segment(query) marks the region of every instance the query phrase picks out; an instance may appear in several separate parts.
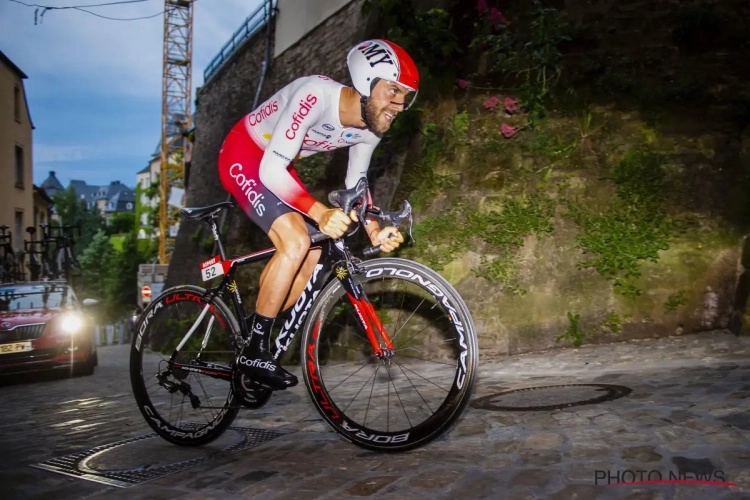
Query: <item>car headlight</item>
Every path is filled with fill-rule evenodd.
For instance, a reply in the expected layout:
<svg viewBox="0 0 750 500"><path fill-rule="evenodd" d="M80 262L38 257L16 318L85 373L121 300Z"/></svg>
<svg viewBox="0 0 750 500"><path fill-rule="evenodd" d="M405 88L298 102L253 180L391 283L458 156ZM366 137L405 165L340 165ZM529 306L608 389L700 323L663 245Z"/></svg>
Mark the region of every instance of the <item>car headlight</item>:
<svg viewBox="0 0 750 500"><path fill-rule="evenodd" d="M83 323L81 318L79 315L73 314L68 313L63 316L60 323L61 330L66 333L73 334L77 333L81 328Z"/></svg>

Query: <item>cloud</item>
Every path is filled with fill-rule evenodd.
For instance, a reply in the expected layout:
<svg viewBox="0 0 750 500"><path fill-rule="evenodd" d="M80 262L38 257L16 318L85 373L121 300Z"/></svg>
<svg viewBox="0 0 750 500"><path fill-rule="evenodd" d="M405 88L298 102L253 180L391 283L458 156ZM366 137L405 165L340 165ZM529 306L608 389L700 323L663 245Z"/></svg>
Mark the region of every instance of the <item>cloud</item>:
<svg viewBox="0 0 750 500"><path fill-rule="evenodd" d="M110 93L138 97L160 95L162 75L163 16L130 22L106 20L75 10L48 10L40 24L34 26L34 9L13 2L1 2L0 7L0 18L4 19L4 26L0 33L0 43L7 55L23 69L35 83L39 92L54 93L59 88L93 90L109 89ZM193 42L193 88L202 83L203 70L245 18L260 5L260 0L198 0L194 7ZM163 0L152 0L139 3L95 8L94 12L112 17L137 17L155 14L163 8ZM71 5L75 0L64 2L48 0L44 5ZM50 85L38 85L45 79Z"/></svg>
<svg viewBox="0 0 750 500"><path fill-rule="evenodd" d="M71 178L85 179L91 183L106 184L109 177L133 184L136 172L146 165L160 138L163 29L163 16L128 22L107 20L74 10L48 10L40 24L34 25L34 9L12 2L0 0L0 48L30 77L24 83L34 126L34 181L46 178L48 170L55 170L64 185ZM194 5L193 46L193 101L196 87L203 85L203 70L250 13L256 10L262 0L198 0ZM93 8L94 12L112 17L137 17L154 14L163 9L164 0L151 0L139 3ZM58 6L92 3L75 0L36 0L41 5Z"/></svg>

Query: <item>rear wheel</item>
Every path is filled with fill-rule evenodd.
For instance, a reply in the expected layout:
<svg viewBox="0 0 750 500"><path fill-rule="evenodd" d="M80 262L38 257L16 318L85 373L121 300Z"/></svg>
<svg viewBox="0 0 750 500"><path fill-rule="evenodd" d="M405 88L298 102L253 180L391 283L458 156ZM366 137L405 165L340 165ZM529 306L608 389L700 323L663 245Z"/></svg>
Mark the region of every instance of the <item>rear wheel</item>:
<svg viewBox="0 0 750 500"><path fill-rule="evenodd" d="M362 273L353 277L361 285L392 342L396 354L388 361L374 357L372 346L359 325L358 311L351 305L341 281L333 280L323 290L312 308L302 336L302 367L307 388L319 412L333 429L348 440L365 448L382 451L403 451L424 445L447 431L460 415L471 397L478 364L477 340L472 320L465 304L450 284L434 271L412 261L394 258L381 258L360 263Z"/></svg>
<svg viewBox="0 0 750 500"><path fill-rule="evenodd" d="M131 385L139 408L148 423L158 435L171 442L180 445L203 445L219 437L229 426L237 415L240 405L230 382L198 372L175 368L174 364L218 370L231 370L235 356L234 339L240 329L223 301L216 297L207 303L203 297L205 289L194 286L178 286L167 290L153 300L140 316L132 342L130 362ZM210 309L171 363L170 357L187 332L192 328L207 304Z"/></svg>

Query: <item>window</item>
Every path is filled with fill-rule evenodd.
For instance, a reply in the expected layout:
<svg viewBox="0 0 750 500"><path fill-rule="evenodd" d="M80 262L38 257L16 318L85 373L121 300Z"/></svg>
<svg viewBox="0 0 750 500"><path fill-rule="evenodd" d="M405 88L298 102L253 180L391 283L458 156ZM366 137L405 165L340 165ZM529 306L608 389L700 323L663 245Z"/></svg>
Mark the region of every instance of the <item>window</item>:
<svg viewBox="0 0 750 500"><path fill-rule="evenodd" d="M24 161L23 148L17 144L15 147L15 166L16 180L15 184L17 188L24 189Z"/></svg>
<svg viewBox="0 0 750 500"><path fill-rule="evenodd" d="M16 121L21 122L21 89L17 85L14 89L14 115Z"/></svg>
<svg viewBox="0 0 750 500"><path fill-rule="evenodd" d="M15 248L17 251L23 248L23 210L16 210L15 215L15 233L13 236L13 240L15 244Z"/></svg>
<svg viewBox="0 0 750 500"><path fill-rule="evenodd" d="M126 205L127 210L131 210L133 208L133 204L128 202Z"/></svg>

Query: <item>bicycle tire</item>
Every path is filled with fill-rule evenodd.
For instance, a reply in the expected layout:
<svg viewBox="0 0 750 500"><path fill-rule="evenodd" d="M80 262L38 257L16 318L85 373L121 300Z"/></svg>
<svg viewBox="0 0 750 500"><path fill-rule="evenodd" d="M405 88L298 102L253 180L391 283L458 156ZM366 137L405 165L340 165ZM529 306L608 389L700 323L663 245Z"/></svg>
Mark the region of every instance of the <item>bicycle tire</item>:
<svg viewBox="0 0 750 500"><path fill-rule="evenodd" d="M136 402L145 420L158 435L171 443L183 446L198 446L206 444L221 436L235 419L240 408L240 403L230 383L227 383L228 395L224 405L224 410L206 426L195 429L191 432L176 427L162 417L151 401L145 386L142 361L144 347L142 343L150 321L154 319L159 312L166 310L165 300L169 297L181 293L189 292L201 297L200 305L205 305L203 297L205 289L191 285L181 285L167 289L151 302L140 316L136 328L137 335L134 335L131 343L130 366L131 384ZM240 331L236 320L224 302L219 297L215 297L209 302L214 308L214 315L218 311L235 334Z"/></svg>
<svg viewBox="0 0 750 500"><path fill-rule="evenodd" d="M330 396L324 382L314 372L320 373L318 357L318 334L316 325L320 325L328 312L326 308L329 302L344 294L343 286L339 280L332 280L322 291L312 307L301 338L301 364L306 387L317 410L332 429L345 439L363 448L376 451L401 452L423 446L443 435L456 423L466 407L472 395L477 375L479 354L476 333L468 308L454 288L442 276L423 265L402 258L378 258L359 263L363 273L357 277L361 284L381 277L375 274L378 269L396 269L391 275L401 278L418 274L436 287L456 312L462 323L466 350L465 378L460 382L461 362L456 363L456 372L448 397L430 418L412 428L405 435L402 430L394 432L374 431L350 420ZM410 282L440 302L439 294L415 280ZM318 384L313 384L313 378L317 380Z"/></svg>

